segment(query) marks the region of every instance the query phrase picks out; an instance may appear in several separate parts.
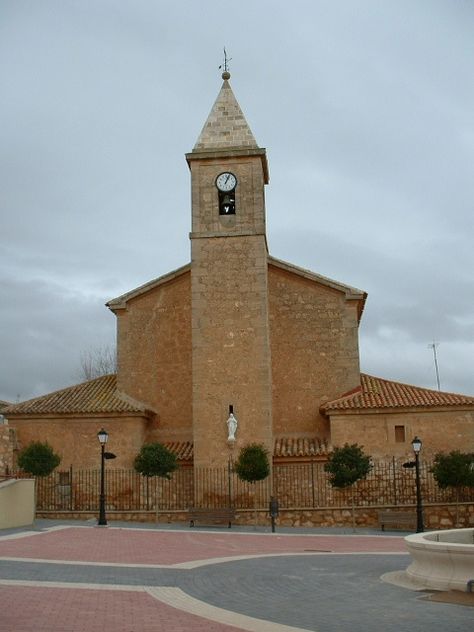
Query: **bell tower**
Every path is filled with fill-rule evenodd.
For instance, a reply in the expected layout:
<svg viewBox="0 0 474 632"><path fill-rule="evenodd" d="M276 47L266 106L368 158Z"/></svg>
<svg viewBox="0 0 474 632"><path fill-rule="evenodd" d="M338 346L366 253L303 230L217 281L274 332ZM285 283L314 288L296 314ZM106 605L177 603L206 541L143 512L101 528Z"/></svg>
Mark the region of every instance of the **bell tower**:
<svg viewBox="0 0 474 632"><path fill-rule="evenodd" d="M258 146L229 84L230 74L226 71L222 74L223 84L194 148L186 156L191 172L192 204L191 260L192 316L193 434L195 466L217 466L227 464L234 445L237 450L247 443L256 442L265 444L271 453L272 445L272 410L271 365L268 312L268 284L264 186L268 183L268 168L265 149ZM234 442L228 442L227 422L229 406L233 406L238 425Z"/></svg>

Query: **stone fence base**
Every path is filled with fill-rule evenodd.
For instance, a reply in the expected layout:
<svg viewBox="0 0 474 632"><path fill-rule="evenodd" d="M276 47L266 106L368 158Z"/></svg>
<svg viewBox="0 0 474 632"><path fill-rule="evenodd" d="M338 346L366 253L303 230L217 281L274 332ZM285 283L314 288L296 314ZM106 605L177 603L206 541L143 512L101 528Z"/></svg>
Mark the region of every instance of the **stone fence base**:
<svg viewBox="0 0 474 632"><path fill-rule="evenodd" d="M352 527L352 511L350 507L335 508L301 509L297 508L281 510L276 522L276 526L299 527ZM456 504L448 504L438 505L432 504L424 506L424 521L426 530L437 529L449 529L459 527L474 527L474 503L462 503L456 508ZM382 511L411 511L415 512L415 507L409 505L385 506L372 507L355 507L355 523L357 528L375 528L379 527L378 514ZM107 517L109 521L118 520L144 522L156 522L156 516L155 511L107 511ZM98 512L39 511L36 518L73 519L85 520L97 517ZM158 512L158 523L186 523L188 519L186 510ZM237 509L234 524L239 525L253 525L255 521L254 509ZM270 525L270 518L267 510L257 509L257 525Z"/></svg>

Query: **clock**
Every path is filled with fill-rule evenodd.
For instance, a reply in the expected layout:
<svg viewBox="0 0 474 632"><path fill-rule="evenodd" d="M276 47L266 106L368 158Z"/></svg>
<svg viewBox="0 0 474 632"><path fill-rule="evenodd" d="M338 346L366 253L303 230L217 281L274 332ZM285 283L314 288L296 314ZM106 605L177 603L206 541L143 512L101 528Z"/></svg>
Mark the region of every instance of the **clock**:
<svg viewBox="0 0 474 632"><path fill-rule="evenodd" d="M229 172L224 172L217 176L216 181L216 185L219 191L224 192L228 192L234 190L237 184L237 180L235 175Z"/></svg>

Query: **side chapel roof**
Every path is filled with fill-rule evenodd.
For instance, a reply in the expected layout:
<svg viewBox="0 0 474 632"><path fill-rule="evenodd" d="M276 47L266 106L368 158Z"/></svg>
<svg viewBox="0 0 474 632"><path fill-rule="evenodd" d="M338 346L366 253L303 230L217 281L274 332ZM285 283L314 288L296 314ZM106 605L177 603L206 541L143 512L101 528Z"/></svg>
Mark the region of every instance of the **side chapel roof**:
<svg viewBox="0 0 474 632"><path fill-rule="evenodd" d="M321 408L322 412L328 414L335 412L345 412L394 408L422 408L441 407L474 406L474 397L465 395L442 392L379 378L365 374L361 374L361 385L352 391L336 399L326 403Z"/></svg>
<svg viewBox="0 0 474 632"><path fill-rule="evenodd" d="M145 414L145 410L122 397L117 390L115 374L104 376L56 391L46 395L8 406L2 411L8 418L9 414L27 415L48 414L83 414L106 413L138 413Z"/></svg>
<svg viewBox="0 0 474 632"><path fill-rule="evenodd" d="M312 458L325 457L332 451L332 447L326 442L322 441L315 437L308 437L279 437L274 440L273 457L277 459ZM193 443L189 441L181 442L165 442L164 446L174 453L179 461L184 461L191 462L193 459Z"/></svg>

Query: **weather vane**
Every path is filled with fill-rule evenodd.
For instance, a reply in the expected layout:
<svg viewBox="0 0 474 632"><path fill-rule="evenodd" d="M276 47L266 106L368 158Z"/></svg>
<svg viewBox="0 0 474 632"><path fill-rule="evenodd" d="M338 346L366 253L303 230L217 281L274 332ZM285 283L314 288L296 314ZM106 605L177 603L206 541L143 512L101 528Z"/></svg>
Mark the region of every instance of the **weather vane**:
<svg viewBox="0 0 474 632"><path fill-rule="evenodd" d="M219 67L219 69L223 69L222 78L225 79L229 79L230 77L229 66L229 62L233 59L227 57L227 53L225 47L224 48L224 62Z"/></svg>

